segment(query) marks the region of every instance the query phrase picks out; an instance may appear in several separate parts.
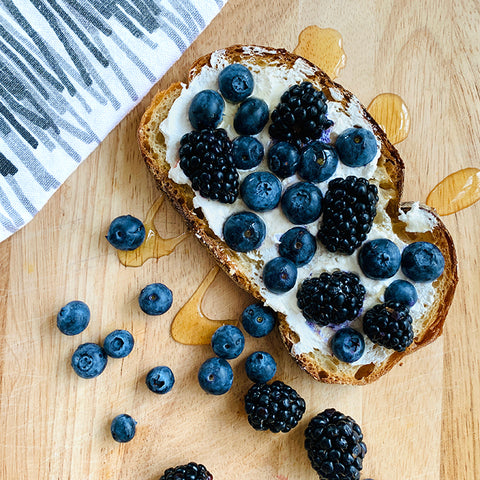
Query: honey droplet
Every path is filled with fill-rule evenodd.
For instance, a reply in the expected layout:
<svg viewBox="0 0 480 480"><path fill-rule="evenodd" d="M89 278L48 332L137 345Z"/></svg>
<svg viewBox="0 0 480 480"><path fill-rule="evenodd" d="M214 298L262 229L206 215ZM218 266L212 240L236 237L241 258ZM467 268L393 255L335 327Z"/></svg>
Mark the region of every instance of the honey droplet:
<svg viewBox="0 0 480 480"><path fill-rule="evenodd" d="M176 247L180 243L185 239L189 233L185 232L176 237L165 239L159 234L154 224L154 217L165 200L163 194L159 199L158 198L147 213L144 223L146 234L145 240L137 249L129 251L124 251L118 250L118 258L123 265L131 267L137 267L143 265L149 258L158 258L170 254Z"/></svg>
<svg viewBox="0 0 480 480"><path fill-rule="evenodd" d="M213 320L207 317L203 312L201 307L202 301L207 290L214 280L219 271L219 267L215 265L210 271L191 297L179 311L174 318L171 327L171 334L174 340L180 343L188 345L202 345L209 344L213 333L221 326L227 324L236 325L239 320Z"/></svg>
<svg viewBox="0 0 480 480"><path fill-rule="evenodd" d="M346 56L343 47L343 40L341 34L336 30L329 28L323 29L317 26L313 25L305 28L299 35L298 44L294 50L294 53L305 58L315 64L326 73L330 78L335 79L338 75L340 70L345 66L346 60Z"/></svg>
<svg viewBox="0 0 480 480"><path fill-rule="evenodd" d="M439 215L448 215L459 211L470 206L480 199L480 169L476 168L465 168L449 175L434 187L427 197L426 203L431 207L435 208Z"/></svg>
<svg viewBox="0 0 480 480"><path fill-rule="evenodd" d="M392 144L397 144L404 140L408 135L410 128L410 115L407 107L404 101L399 95L391 93L383 93L375 97L371 102L367 109L372 116L384 131Z"/></svg>

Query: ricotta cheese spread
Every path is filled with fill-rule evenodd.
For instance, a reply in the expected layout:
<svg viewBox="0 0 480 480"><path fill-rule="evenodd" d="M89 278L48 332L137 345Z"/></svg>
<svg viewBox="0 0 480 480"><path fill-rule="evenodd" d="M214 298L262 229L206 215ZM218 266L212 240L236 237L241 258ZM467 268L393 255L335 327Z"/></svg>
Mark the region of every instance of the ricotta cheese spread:
<svg viewBox="0 0 480 480"><path fill-rule="evenodd" d="M299 285L307 278L318 276L325 271L343 270L357 274L366 291L362 312L383 301L383 292L390 283L398 279L408 280L400 271L391 278L384 280L371 280L362 273L355 253L349 256L330 252L318 241L317 250L311 262L298 269L297 283L293 289L280 295L269 292L263 284L261 269L255 268L249 273L258 286L267 306L286 315L286 320L291 329L298 335L299 341L292 347L295 355L317 351L324 354L332 354L328 342L340 325L320 327L307 322L297 305L296 293ZM180 167L178 152L182 136L192 130L188 117L189 104L195 95L205 89L218 90L218 73L229 64L220 50L211 56L210 64L203 66L199 74L192 79L189 85L182 85L182 92L172 106L168 116L160 126L167 148L166 159L170 166L169 177L178 184L191 184L189 180ZM250 63L244 62L254 77L254 88L252 96L263 99L268 105L270 113L277 105L283 93L291 86L308 80L313 73L312 66L299 58L293 66L271 65L257 65L254 60ZM366 241L381 238L391 239L401 250L407 245L393 231L391 220L384 210L388 202L387 194L379 187L380 179L375 177L377 164L381 154L379 140L375 159L365 166L352 168L339 162L335 173L330 179L317 185L324 195L328 187L328 182L336 177L344 178L350 175L366 178L378 187L379 201L377 205L377 216ZM343 94L333 86L329 95L327 115L334 123L329 135L333 144L341 132L353 126L372 130L370 124L362 117L362 108L358 100L353 97L345 106ZM243 254L263 264L278 256L278 246L281 235L293 227L279 207L270 211L258 213L265 223L267 235L260 249ZM223 241L222 231L225 220L234 213L249 210L240 197L230 206L203 197L196 193L193 206L201 209L212 231ZM417 202L407 213L401 213L398 219L406 224L406 231L426 232L434 227L435 219L420 209ZM409 310L413 321L414 334L418 333L418 323L414 320L420 318L433 302L435 293L432 283L417 283L418 302ZM365 353L352 365L362 365L381 362L393 351L372 343L365 335ZM226 130L230 139L234 139L237 135L232 125L237 105L226 102L223 118L218 127ZM256 137L263 145L267 153L271 140L267 125ZM249 171L239 170L239 181L254 170L268 170L266 159L258 167ZM295 175L282 181L282 189L301 179ZM318 230L318 221L304 226L315 236ZM361 315L349 325L362 331Z"/></svg>

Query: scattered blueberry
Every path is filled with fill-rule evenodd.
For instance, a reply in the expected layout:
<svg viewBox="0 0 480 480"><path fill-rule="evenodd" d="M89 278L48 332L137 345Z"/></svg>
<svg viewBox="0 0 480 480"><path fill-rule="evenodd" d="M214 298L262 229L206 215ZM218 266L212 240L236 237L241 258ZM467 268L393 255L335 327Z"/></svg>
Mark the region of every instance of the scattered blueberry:
<svg viewBox="0 0 480 480"><path fill-rule="evenodd" d="M335 173L338 163L338 154L333 146L319 141L314 141L308 145L302 150L299 163L298 170L299 175L305 180L314 183L319 183L327 180Z"/></svg>
<svg viewBox="0 0 480 480"><path fill-rule="evenodd" d="M334 356L340 360L347 363L352 363L358 360L363 355L365 347L365 342L362 334L353 328L345 327L335 332L331 340L331 346Z"/></svg>
<svg viewBox="0 0 480 480"><path fill-rule="evenodd" d="M286 189L281 200L281 208L285 215L293 224L304 225L312 222L316 220L320 217L322 210L322 194L319 188L311 183L305 182L297 182Z"/></svg>
<svg viewBox="0 0 480 480"><path fill-rule="evenodd" d="M270 170L281 178L286 178L295 174L300 158L298 150L295 146L285 141L281 141L276 143L268 150L267 157Z"/></svg>
<svg viewBox="0 0 480 480"><path fill-rule="evenodd" d="M444 258L440 250L433 243L423 242L415 242L409 245L403 250L401 262L401 267L404 274L410 279L417 282L429 282L438 278L443 272L445 264Z"/></svg>
<svg viewBox="0 0 480 480"><path fill-rule="evenodd" d="M374 134L369 130L362 128L354 127L346 130L338 136L335 145L341 162L346 165L352 167L359 167L364 166L371 162L375 157L378 149L376 140Z"/></svg>
<svg viewBox="0 0 480 480"><path fill-rule="evenodd" d="M90 311L88 306L82 301L75 300L68 303L63 307L60 310L57 315L57 326L62 333L66 335L75 335L80 333L85 330L89 323L90 319Z"/></svg>
<svg viewBox="0 0 480 480"><path fill-rule="evenodd" d="M71 365L77 375L83 378L87 378L87 379L96 377L104 371L107 363L107 355L104 349L99 345L92 343L84 343L77 348L73 354L71 360Z"/></svg>
<svg viewBox="0 0 480 480"><path fill-rule="evenodd" d="M268 121L269 117L268 105L262 99L251 97L241 103L234 117L234 129L241 135L254 135L262 131Z"/></svg>
<svg viewBox="0 0 480 480"><path fill-rule="evenodd" d="M133 349L134 343L134 339L131 333L125 330L116 330L107 335L104 341L103 346L104 350L110 357L117 358L123 358L129 355Z"/></svg>
<svg viewBox="0 0 480 480"><path fill-rule="evenodd" d="M240 195L247 206L251 209L258 212L268 211L273 209L279 204L281 196L282 190L281 182L276 176L269 172L262 171L258 171L250 174L244 179L240 186Z"/></svg>
<svg viewBox="0 0 480 480"><path fill-rule="evenodd" d="M124 215L116 218L111 222L108 233L106 237L107 241L114 247L119 250L129 251L130 250L134 250L140 246L143 242L146 234L144 225L140 220L130 215Z"/></svg>
<svg viewBox="0 0 480 480"><path fill-rule="evenodd" d="M254 213L250 212L239 212L228 217L223 226L223 234L226 244L235 251L246 252L256 249L262 244L266 234L266 226L262 219Z"/></svg>
<svg viewBox="0 0 480 480"><path fill-rule="evenodd" d="M243 334L240 329L232 325L223 325L216 330L212 336L211 343L214 353L220 357L226 359L233 359L238 357L243 351L245 343L245 339Z"/></svg>
<svg viewBox="0 0 480 480"><path fill-rule="evenodd" d="M369 278L379 280L389 278L395 275L400 268L401 256L400 250L395 243L388 239L377 239L364 243L358 254L358 261L363 273Z"/></svg>
<svg viewBox="0 0 480 480"><path fill-rule="evenodd" d="M384 301L387 302L392 301L396 302L412 307L416 302L418 298L417 292L415 286L408 281L400 280L394 280L386 289L384 295Z"/></svg>
<svg viewBox="0 0 480 480"><path fill-rule="evenodd" d="M168 311L172 304L173 299L171 290L163 284L159 283L154 283L146 286L141 292L138 299L139 305L143 312L149 315L160 315Z"/></svg>
<svg viewBox="0 0 480 480"><path fill-rule="evenodd" d="M246 307L242 313L241 319L243 327L248 334L256 338L260 338L269 334L273 329L275 325L275 319L274 312L269 308L260 303L256 303Z"/></svg>
<svg viewBox="0 0 480 480"><path fill-rule="evenodd" d="M271 380L275 374L277 366L275 360L268 352L258 351L251 354L247 359L245 365L246 374L250 380L256 383L265 383Z"/></svg>
<svg viewBox="0 0 480 480"><path fill-rule="evenodd" d="M172 370L166 366L158 366L151 369L148 373L146 377L146 384L149 389L153 392L159 394L165 394L169 392L172 388L174 384L175 380Z"/></svg>
<svg viewBox="0 0 480 480"><path fill-rule="evenodd" d="M263 271L263 280L267 289L273 293L279 294L284 293L292 289L296 283L297 275L297 269L294 263L290 260L283 257L276 257L265 264Z"/></svg>
<svg viewBox="0 0 480 480"><path fill-rule="evenodd" d="M301 267L309 263L316 251L317 246L315 237L303 227L294 227L283 234L280 239L279 250L280 255L292 261L297 267Z"/></svg>
<svg viewBox="0 0 480 480"><path fill-rule="evenodd" d="M114 440L121 443L125 443L131 441L135 435L136 427L137 422L128 414L120 414L113 419L111 423L111 433Z"/></svg>
<svg viewBox="0 0 480 480"><path fill-rule="evenodd" d="M220 73L218 79L219 90L226 100L232 103L237 103L243 101L253 92L254 82L252 74L244 65L238 64L231 64L223 69Z"/></svg>
<svg viewBox="0 0 480 480"><path fill-rule="evenodd" d="M195 95L190 105L188 114L190 122L195 130L210 129L216 128L222 119L225 104L223 99L219 93L213 90L203 90Z"/></svg>
<svg viewBox="0 0 480 480"><path fill-rule="evenodd" d="M229 363L222 358L214 357L205 361L201 366L198 373L198 380L201 387L205 392L215 395L221 395L229 391L233 382L233 371Z"/></svg>
<svg viewBox="0 0 480 480"><path fill-rule="evenodd" d="M231 153L235 167L242 170L249 170L259 165L264 157L264 148L261 142L253 136L240 136L233 139Z"/></svg>

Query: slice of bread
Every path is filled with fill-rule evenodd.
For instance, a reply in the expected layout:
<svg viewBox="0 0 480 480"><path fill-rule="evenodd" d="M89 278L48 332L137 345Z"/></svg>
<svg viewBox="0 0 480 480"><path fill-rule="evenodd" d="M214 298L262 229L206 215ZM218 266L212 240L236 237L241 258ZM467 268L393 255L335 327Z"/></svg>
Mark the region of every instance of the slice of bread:
<svg viewBox="0 0 480 480"><path fill-rule="evenodd" d="M225 272L241 287L276 310L279 318L279 330L285 346L301 367L316 379L327 383L368 384L391 369L405 355L435 340L441 333L457 282L456 254L451 236L434 211L418 203L400 203L403 185L403 163L397 151L377 124L355 97L307 60L281 49L251 46L233 46L202 57L191 67L186 84L175 83L166 90L158 92L143 116L138 131L138 140L141 152L159 187L166 195L200 242L205 245ZM374 132L379 147L376 161L363 169L343 171L343 175L364 176L378 187L380 198L373 227L367 239L388 235L404 246L415 241L426 241L435 244L441 251L445 260L445 267L442 275L432 283L416 285L419 292L419 300L412 310L414 342L402 353L376 345L366 338L366 350L361 359L351 364L339 361L330 351L329 340L334 331L330 328L314 329L306 323L296 304L295 295L297 285L290 294L275 295L267 291L262 280L262 268L267 259L261 255L240 253L229 248L222 239L221 226L224 218L235 211L248 209L239 198L233 206L201 198L193 189L178 165L179 138L191 128L188 123L188 99L199 89L216 87L216 79L221 69L230 63L243 63L251 70L258 88L252 92L254 96L268 95L271 100L270 110L276 106L282 93L293 84L308 81L324 92L328 100L329 118L333 115L340 130L359 125ZM320 245L309 269L313 276L333 268L337 261L352 264L351 270L360 274L356 253L345 259L346 255L329 253ZM361 276L365 283L370 304L382 303L384 286L392 281L375 284ZM230 124L235 106L227 104L224 119L219 127L226 128L232 140L235 135ZM361 316L351 324L361 330ZM339 132L332 132L332 142ZM286 187L288 179L282 183Z"/></svg>

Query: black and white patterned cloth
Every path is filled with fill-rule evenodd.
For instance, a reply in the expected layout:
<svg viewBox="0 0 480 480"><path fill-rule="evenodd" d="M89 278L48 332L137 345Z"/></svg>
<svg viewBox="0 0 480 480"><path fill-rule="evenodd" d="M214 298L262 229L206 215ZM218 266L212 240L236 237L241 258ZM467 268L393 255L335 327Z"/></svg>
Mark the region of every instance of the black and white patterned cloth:
<svg viewBox="0 0 480 480"><path fill-rule="evenodd" d="M0 241L5 239L34 217L55 191L116 125L142 98L194 40L220 10L227 0L0 0Z"/></svg>

